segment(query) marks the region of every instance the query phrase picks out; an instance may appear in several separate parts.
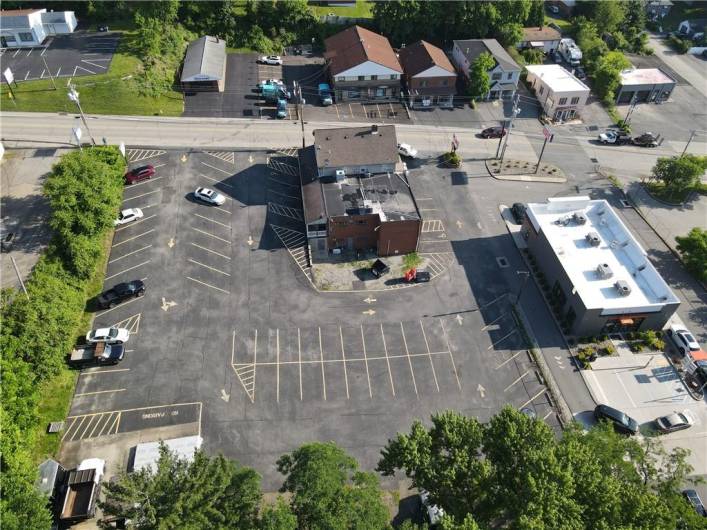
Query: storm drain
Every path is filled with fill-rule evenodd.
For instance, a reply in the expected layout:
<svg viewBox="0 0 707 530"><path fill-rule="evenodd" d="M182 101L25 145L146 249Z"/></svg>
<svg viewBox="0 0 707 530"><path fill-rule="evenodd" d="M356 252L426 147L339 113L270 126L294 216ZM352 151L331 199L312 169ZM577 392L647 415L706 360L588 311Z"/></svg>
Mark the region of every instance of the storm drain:
<svg viewBox="0 0 707 530"><path fill-rule="evenodd" d="M500 268L506 268L510 265L505 257L497 257L496 260Z"/></svg>

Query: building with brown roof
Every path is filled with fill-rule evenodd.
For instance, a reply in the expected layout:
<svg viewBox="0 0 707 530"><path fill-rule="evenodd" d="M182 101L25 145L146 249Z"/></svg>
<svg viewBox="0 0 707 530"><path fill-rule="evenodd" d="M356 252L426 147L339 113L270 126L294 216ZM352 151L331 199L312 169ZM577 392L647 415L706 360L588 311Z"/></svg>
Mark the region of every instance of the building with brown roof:
<svg viewBox="0 0 707 530"><path fill-rule="evenodd" d="M425 41L421 40L409 46L404 47L399 50L398 56L404 72L404 81L406 94L412 107L429 107L433 106L452 107L454 95L456 94L456 73L454 67L443 50Z"/></svg>
<svg viewBox="0 0 707 530"><path fill-rule="evenodd" d="M381 256L405 254L416 251L421 227L421 217L411 189L404 174L397 153L397 142L394 126L374 126L314 130L314 145L299 150L299 159L304 217L311 258L315 261L333 252L374 252Z"/></svg>
<svg viewBox="0 0 707 530"><path fill-rule="evenodd" d="M354 100L386 100L399 97L401 78L403 71L396 55L387 38L359 26L353 26L325 40L325 56L328 62L329 73L337 101Z"/></svg>
<svg viewBox="0 0 707 530"><path fill-rule="evenodd" d="M517 47L520 49L529 49L527 48L537 49L545 53L553 53L557 50L562 36L560 32L553 28L548 26L530 27L523 28L523 38Z"/></svg>

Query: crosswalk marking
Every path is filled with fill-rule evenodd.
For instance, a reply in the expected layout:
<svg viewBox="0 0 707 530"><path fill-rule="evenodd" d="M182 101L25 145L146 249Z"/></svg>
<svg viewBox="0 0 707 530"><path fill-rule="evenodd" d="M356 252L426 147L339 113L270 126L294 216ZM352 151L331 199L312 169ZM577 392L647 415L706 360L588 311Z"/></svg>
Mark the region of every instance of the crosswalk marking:
<svg viewBox="0 0 707 530"><path fill-rule="evenodd" d="M73 441L96 438L101 436L108 435L117 434L120 425L121 415L121 411L112 411L112 412L89 414L68 417L69 423L62 437L62 441Z"/></svg>
<svg viewBox="0 0 707 530"><path fill-rule="evenodd" d="M268 207L269 211L277 215L294 219L299 221L303 221L303 210L286 206L275 203L269 202Z"/></svg>
<svg viewBox="0 0 707 530"><path fill-rule="evenodd" d="M268 161L268 167L274 171L290 176L299 176L298 168L295 166L281 162L277 159L269 158Z"/></svg>
<svg viewBox="0 0 707 530"><path fill-rule="evenodd" d="M298 148L296 147L283 147L281 148L277 148L271 149L276 153L281 154L285 156L294 157L296 156L298 152Z"/></svg>
<svg viewBox="0 0 707 530"><path fill-rule="evenodd" d="M423 220L421 233L436 232L440 232L444 231L444 227L441 220Z"/></svg>
<svg viewBox="0 0 707 530"><path fill-rule="evenodd" d="M162 150L131 149L127 149L127 155L129 162L135 162L144 160L150 158L156 157L162 155L166 153L166 151Z"/></svg>
<svg viewBox="0 0 707 530"><path fill-rule="evenodd" d="M233 365L233 368L251 402L254 403L255 377L255 364L246 364L244 365Z"/></svg>
<svg viewBox="0 0 707 530"><path fill-rule="evenodd" d="M304 233L296 231L291 229L270 224L270 226L293 258L300 269L312 285L314 285L312 275L311 266L308 255L307 240Z"/></svg>
<svg viewBox="0 0 707 530"><path fill-rule="evenodd" d="M427 267L431 273L431 277L434 278L443 273L450 265L453 259L453 253L449 252L445 252L443 253L424 253L420 254L422 258L427 258L428 262Z"/></svg>
<svg viewBox="0 0 707 530"><path fill-rule="evenodd" d="M113 324L113 327L123 328L127 328L130 334L138 334L141 317L141 313L137 314L129 317L128 318Z"/></svg>

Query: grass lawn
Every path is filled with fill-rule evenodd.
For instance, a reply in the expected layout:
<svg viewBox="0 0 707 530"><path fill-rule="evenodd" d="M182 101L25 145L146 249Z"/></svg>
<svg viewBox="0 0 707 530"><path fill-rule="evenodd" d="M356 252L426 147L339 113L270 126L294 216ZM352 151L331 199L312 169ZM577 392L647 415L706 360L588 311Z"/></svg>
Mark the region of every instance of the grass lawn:
<svg viewBox="0 0 707 530"><path fill-rule="evenodd" d="M310 6L310 8L315 15L319 17L328 15L330 12L338 16L356 18L372 18L373 16L372 12L373 2L365 0L356 0L356 5L349 7L317 6Z"/></svg>
<svg viewBox="0 0 707 530"><path fill-rule="evenodd" d="M683 204L692 192L707 195L707 183L699 183L693 187L681 190L673 191L666 188L664 184L657 182L650 182L646 184L647 188L651 195L657 199L665 201L669 203L678 204Z"/></svg>
<svg viewBox="0 0 707 530"><path fill-rule="evenodd" d="M131 44L137 35L133 32L124 32L118 49L112 60L108 73L82 77L75 77L72 81L80 95L81 104L85 113L96 114L180 116L183 110L183 98L179 92L171 91L158 98L146 97L138 95L136 84L132 77L139 72L141 61L130 53ZM16 106L11 100L6 86L0 87L0 105L3 110L10 111L65 112L77 112L76 105L67 98L67 78L56 78L57 91L53 89L50 79L22 82L14 89L16 96Z"/></svg>
<svg viewBox="0 0 707 530"><path fill-rule="evenodd" d="M553 17L546 14L545 19L546 24L553 23L557 24L561 29L563 33L569 31L572 25L570 21L566 19L562 18Z"/></svg>

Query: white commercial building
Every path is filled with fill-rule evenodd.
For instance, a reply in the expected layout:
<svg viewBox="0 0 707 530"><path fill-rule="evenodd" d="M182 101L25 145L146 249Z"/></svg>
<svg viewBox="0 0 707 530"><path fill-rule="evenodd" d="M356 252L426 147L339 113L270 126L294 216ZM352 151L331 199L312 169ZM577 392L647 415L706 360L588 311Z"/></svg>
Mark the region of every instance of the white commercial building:
<svg viewBox="0 0 707 530"><path fill-rule="evenodd" d="M6 10L0 11L0 47L5 48L29 47L40 46L48 36L73 33L77 25L77 21L73 11L53 11L47 12L46 8L40 9L28 9Z"/></svg>
<svg viewBox="0 0 707 530"><path fill-rule="evenodd" d="M549 198L547 203L532 203L527 205L527 217L523 228L527 236L529 249L550 284L550 300L558 309L561 323L575 336L588 336L616 332L652 329L662 329L676 310L680 302L649 260L645 251L630 232L607 201L580 197Z"/></svg>
<svg viewBox="0 0 707 530"><path fill-rule="evenodd" d="M550 65L526 65L528 83L532 88L546 115L555 121L561 122L577 118L587 101L590 91L589 87L561 66L556 64Z"/></svg>

